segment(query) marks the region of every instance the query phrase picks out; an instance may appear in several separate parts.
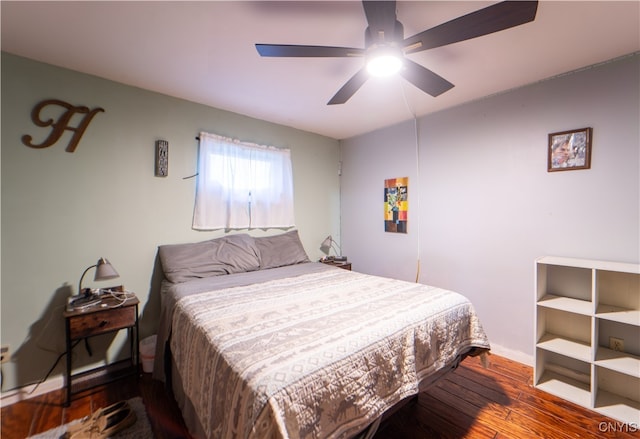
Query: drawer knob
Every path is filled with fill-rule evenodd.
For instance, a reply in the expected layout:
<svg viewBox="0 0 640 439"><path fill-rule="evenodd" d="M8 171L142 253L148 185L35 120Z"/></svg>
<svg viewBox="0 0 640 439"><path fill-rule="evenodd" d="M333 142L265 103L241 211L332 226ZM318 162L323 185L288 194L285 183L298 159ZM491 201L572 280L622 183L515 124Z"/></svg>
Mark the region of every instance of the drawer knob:
<svg viewBox="0 0 640 439"><path fill-rule="evenodd" d="M101 321L99 325L101 328L105 326L110 322L104 320L102 321Z"/></svg>

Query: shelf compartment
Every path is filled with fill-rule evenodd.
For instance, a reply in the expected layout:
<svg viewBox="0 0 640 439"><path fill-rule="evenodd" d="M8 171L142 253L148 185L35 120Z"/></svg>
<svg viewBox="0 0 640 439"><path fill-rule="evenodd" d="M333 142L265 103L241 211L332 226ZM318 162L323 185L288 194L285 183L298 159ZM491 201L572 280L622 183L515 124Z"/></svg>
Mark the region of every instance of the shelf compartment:
<svg viewBox="0 0 640 439"><path fill-rule="evenodd" d="M599 304L596 311L596 317L603 319L631 325L640 326L640 310L625 308L613 305Z"/></svg>
<svg viewBox="0 0 640 439"><path fill-rule="evenodd" d="M538 300L547 295L561 296L576 299L587 302L592 302L593 270L589 268L575 267L550 264L539 262L537 266L537 298ZM552 259L544 258L545 261Z"/></svg>
<svg viewBox="0 0 640 439"><path fill-rule="evenodd" d="M596 367L597 381L597 385L595 403L595 410L612 418L628 423L636 425L640 425L640 378L634 377L616 372L602 367Z"/></svg>
<svg viewBox="0 0 640 439"><path fill-rule="evenodd" d="M591 348L590 344L565 338L555 334L547 333L541 337L536 346L541 349L563 355L567 355L571 357L588 363L591 359Z"/></svg>
<svg viewBox="0 0 640 439"><path fill-rule="evenodd" d="M581 361L567 356L538 348L536 350L536 366L535 387L578 404L585 406L591 406L591 365L587 362Z"/></svg>
<svg viewBox="0 0 640 439"><path fill-rule="evenodd" d="M604 415L609 417L626 423L630 425L640 425L640 403L637 402L606 391L599 391L596 400L595 410Z"/></svg>
<svg viewBox="0 0 640 439"><path fill-rule="evenodd" d="M537 303L538 306L576 313L590 316L592 313L593 305L591 301L582 300L578 299L550 294L547 294L540 299Z"/></svg>
<svg viewBox="0 0 640 439"><path fill-rule="evenodd" d="M535 387L557 396L583 406L589 407L591 403L591 398L590 385L582 380L569 377L564 374L547 369L543 372L541 377ZM554 368L552 363L546 366Z"/></svg>
<svg viewBox="0 0 640 439"><path fill-rule="evenodd" d="M640 279L640 274L629 272L618 272L603 270L596 270L596 317L637 326L640 326Z"/></svg>
<svg viewBox="0 0 640 439"><path fill-rule="evenodd" d="M596 272L597 293L606 299L605 303L636 309L640 309L640 301L637 294L640 287L640 274L632 271L626 272L599 269Z"/></svg>
<svg viewBox="0 0 640 439"><path fill-rule="evenodd" d="M619 372L623 374L635 376L640 376L640 357L624 352L614 351L605 347L599 346L596 353L595 364L600 367Z"/></svg>
<svg viewBox="0 0 640 439"><path fill-rule="evenodd" d="M592 317L576 313L559 310L554 308L538 307L537 320L537 343L552 337L566 340L587 346L591 346L592 324ZM592 358L590 351L589 351L586 358L581 355L581 359L589 362ZM583 348L579 348L577 352L583 352Z"/></svg>
<svg viewBox="0 0 640 439"><path fill-rule="evenodd" d="M613 337L624 340L624 352L631 355L640 357L640 327L610 320L597 318L595 322L596 326L596 337L597 345L603 348L610 348L610 338Z"/></svg>

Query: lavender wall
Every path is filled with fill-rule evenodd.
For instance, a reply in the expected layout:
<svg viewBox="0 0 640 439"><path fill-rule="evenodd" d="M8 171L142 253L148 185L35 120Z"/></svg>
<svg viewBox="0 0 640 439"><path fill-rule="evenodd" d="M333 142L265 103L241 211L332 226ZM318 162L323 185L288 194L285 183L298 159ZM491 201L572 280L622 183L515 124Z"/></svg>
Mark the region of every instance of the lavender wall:
<svg viewBox="0 0 640 439"><path fill-rule="evenodd" d="M640 136L638 122L640 118L640 56L635 55L535 84L341 142L342 166L341 189L342 248L352 261L356 270L415 281L420 261L419 281L461 292L471 299L477 308L496 352L529 363L533 354L534 297L533 288L534 259L546 254L637 263L640 259ZM547 134L582 127L593 127L593 152L591 169L547 173ZM409 176L409 231L405 236L383 232L383 179Z"/></svg>

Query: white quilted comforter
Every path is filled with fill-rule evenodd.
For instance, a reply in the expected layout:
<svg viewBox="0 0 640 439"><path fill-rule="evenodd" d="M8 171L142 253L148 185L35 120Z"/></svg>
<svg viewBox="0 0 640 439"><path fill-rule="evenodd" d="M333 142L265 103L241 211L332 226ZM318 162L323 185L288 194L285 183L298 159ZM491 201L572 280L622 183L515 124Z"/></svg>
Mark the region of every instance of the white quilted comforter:
<svg viewBox="0 0 640 439"><path fill-rule="evenodd" d="M454 364L472 348L489 349L489 343L471 303L459 294L429 286L367 275L340 269L329 269L243 286L188 295L177 300L172 317L171 351L184 393L199 421L198 429L210 438L347 438L363 430L386 410L407 396L417 394L428 377Z"/></svg>

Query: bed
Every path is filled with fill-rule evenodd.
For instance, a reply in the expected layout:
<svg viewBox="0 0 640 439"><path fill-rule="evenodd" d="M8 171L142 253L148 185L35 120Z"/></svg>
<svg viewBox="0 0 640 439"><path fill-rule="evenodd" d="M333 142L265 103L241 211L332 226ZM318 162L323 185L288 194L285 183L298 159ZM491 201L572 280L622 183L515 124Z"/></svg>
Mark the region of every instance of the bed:
<svg viewBox="0 0 640 439"><path fill-rule="evenodd" d="M458 365L465 356L487 353L490 345L471 303L461 294L430 286L358 273L308 260L296 230L274 236L254 238L246 234L234 234L201 243L160 246L159 253L165 279L162 286L162 306L153 378L166 381L172 390L190 432L196 438L351 438L374 430L382 415L402 401L422 391Z"/></svg>

